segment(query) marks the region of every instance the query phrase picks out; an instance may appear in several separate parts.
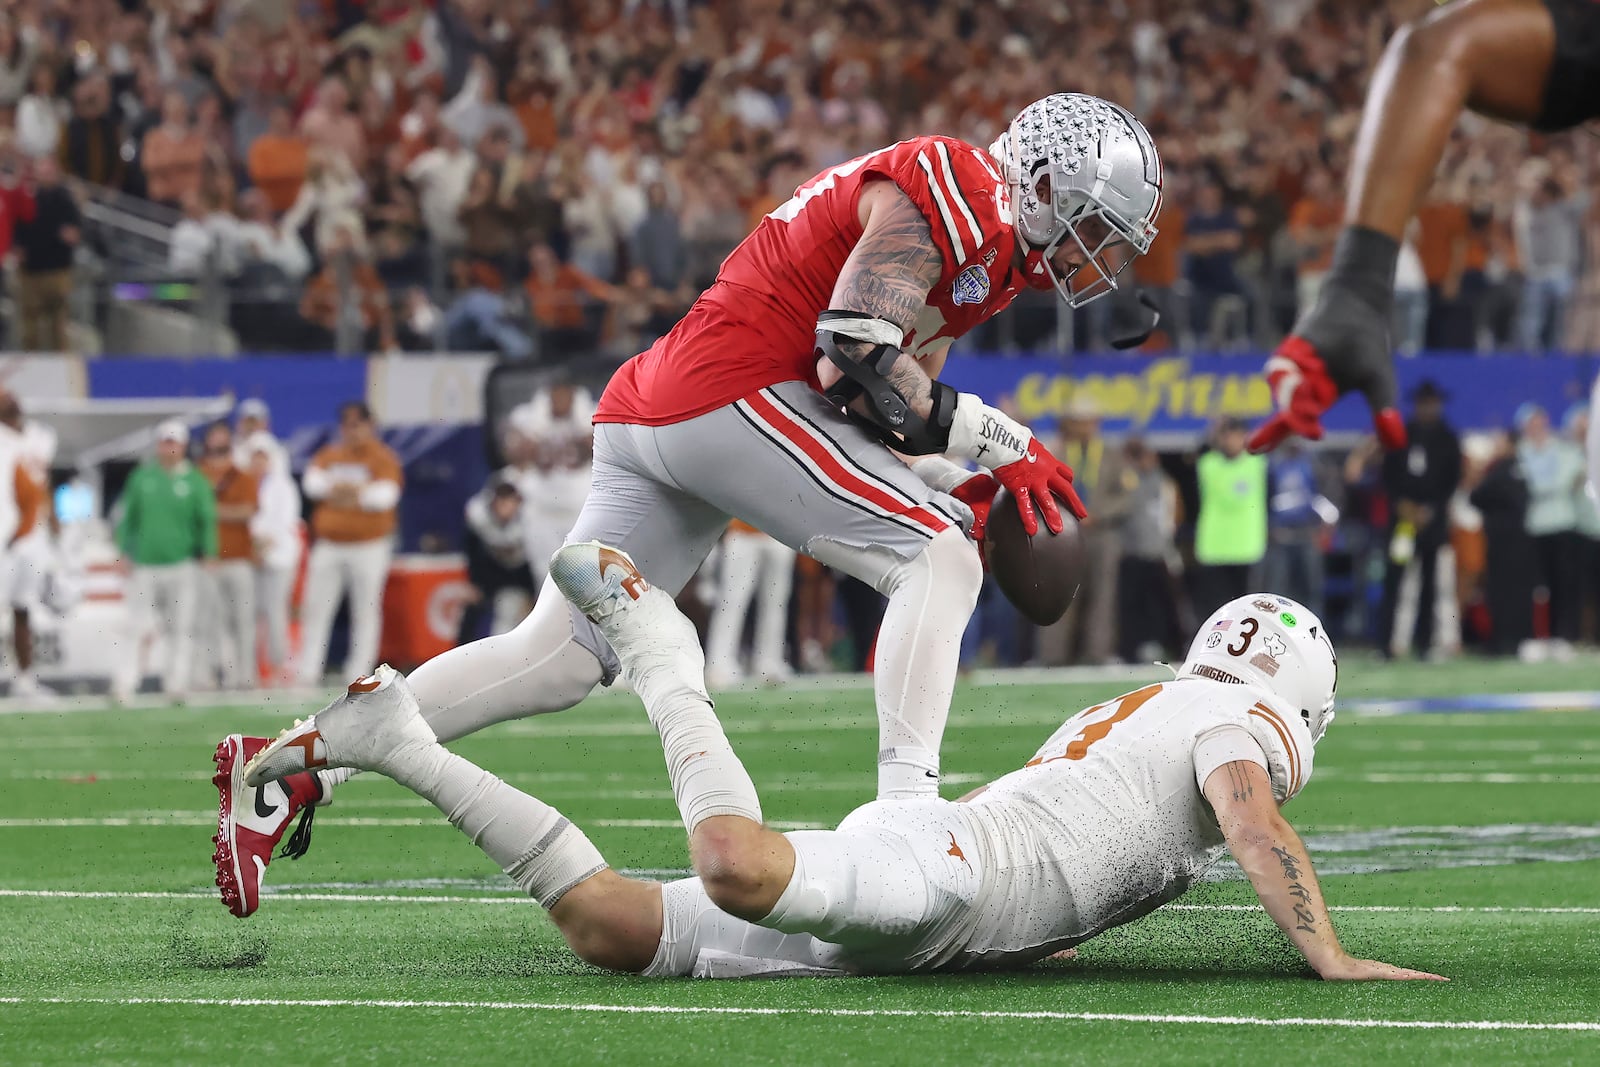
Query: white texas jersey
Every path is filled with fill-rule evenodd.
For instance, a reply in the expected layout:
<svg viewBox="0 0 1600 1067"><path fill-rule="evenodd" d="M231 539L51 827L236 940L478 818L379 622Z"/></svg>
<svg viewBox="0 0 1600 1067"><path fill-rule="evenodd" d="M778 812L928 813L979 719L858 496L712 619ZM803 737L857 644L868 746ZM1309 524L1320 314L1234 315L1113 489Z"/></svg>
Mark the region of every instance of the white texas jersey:
<svg viewBox="0 0 1600 1067"><path fill-rule="evenodd" d="M560 527L563 534L576 518L587 496L591 478L590 441L593 435L594 400L587 389L577 388L570 411L564 416L555 416L549 390L540 390L528 401L514 409L507 418L511 426L538 446L540 457L538 465L527 472L520 486L529 511L529 519L536 524L547 520Z"/></svg>
<svg viewBox="0 0 1600 1067"><path fill-rule="evenodd" d="M24 424L21 433L21 448L20 461L39 485L47 488L50 483L50 473L58 448L58 438L56 432L49 425L28 419Z"/></svg>
<svg viewBox="0 0 1600 1067"><path fill-rule="evenodd" d="M994 964L1007 958L1034 959L1141 916L1182 894L1225 850L1225 842L1200 788L1213 770L1233 760L1249 760L1269 771L1276 799L1285 802L1304 787L1312 768L1312 738L1301 716L1263 689L1190 676L1146 687L1083 711L1069 719L1023 768L998 780L971 803L975 813L991 823L990 883L956 965Z"/></svg>

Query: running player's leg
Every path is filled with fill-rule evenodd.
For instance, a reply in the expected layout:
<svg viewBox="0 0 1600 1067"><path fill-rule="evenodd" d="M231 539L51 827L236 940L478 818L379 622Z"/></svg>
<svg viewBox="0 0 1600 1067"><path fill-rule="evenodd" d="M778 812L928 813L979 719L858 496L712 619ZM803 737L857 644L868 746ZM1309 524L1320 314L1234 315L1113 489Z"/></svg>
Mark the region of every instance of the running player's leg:
<svg viewBox="0 0 1600 1067"><path fill-rule="evenodd" d="M608 684L617 672L616 658L598 629L560 595L547 579L531 613L513 630L453 649L417 667L408 680L431 730L445 743L503 721L564 710L583 700L597 684ZM709 505L653 480L641 452L637 427L598 426L594 475L589 496L569 539L576 541L599 540L628 552L662 587L676 593L693 575L725 526L727 517ZM328 787L346 781L354 771L335 770L320 775Z"/></svg>
<svg viewBox="0 0 1600 1067"><path fill-rule="evenodd" d="M409 678L431 728L446 742L504 720L563 710L581 701L598 684L610 682L617 672L616 659L600 632L546 581L532 612L513 631L454 649L419 667ZM654 584L675 595L695 573L726 525L726 516L712 506L653 479L640 445L639 427L597 426L595 469L589 497L567 540L574 542L597 540L627 552Z"/></svg>
<svg viewBox="0 0 1600 1067"><path fill-rule="evenodd" d="M940 746L958 666L960 641L983 579L977 553L963 531L971 516L965 505L928 487L882 445L838 414L806 383L794 382L771 387L697 419L656 429L662 462L672 483L747 521L794 548L869 583L889 598L876 652L875 694L880 727L879 796L936 796Z"/></svg>
<svg viewBox="0 0 1600 1067"><path fill-rule="evenodd" d="M500 721L569 708L614 674L615 657L597 629L568 605L552 588L547 588L533 612L514 631L458 648L421 666L411 679L433 734L446 742ZM651 479L645 454L654 450L645 436L636 441L619 432L626 428L602 426L597 434L595 477L591 495L572 535L579 538L610 537L647 562L664 587L677 590L691 577L726 523L726 517L710 505ZM223 900L241 918L256 910L261 875L293 818L310 804L328 802L332 789L357 772L352 768L329 768L287 780L283 786L255 791L235 772L268 742L235 734L223 740L214 754L219 801L216 863ZM289 856L302 854L310 835L297 830Z"/></svg>

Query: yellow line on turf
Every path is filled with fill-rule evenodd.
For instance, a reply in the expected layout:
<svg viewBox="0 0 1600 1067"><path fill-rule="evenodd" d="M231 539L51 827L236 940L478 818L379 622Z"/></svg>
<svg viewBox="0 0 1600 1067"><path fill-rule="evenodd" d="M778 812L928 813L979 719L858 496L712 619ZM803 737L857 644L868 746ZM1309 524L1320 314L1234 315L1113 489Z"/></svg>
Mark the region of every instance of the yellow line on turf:
<svg viewBox="0 0 1600 1067"><path fill-rule="evenodd" d="M1600 1031L1600 1021L1421 1020L1222 1016L1083 1012L814 1008L637 1005L496 1001L472 1001L236 998L232 999L143 997L109 998L0 997L0 1003L23 1005L97 1005L132 1006L165 1005L236 1008L247 1007L341 1007L437 1010L441 1009L653 1015L794 1016L858 1018L934 1018L1065 1021L1257 1027L1293 1026L1333 1028L1504 1031Z"/></svg>

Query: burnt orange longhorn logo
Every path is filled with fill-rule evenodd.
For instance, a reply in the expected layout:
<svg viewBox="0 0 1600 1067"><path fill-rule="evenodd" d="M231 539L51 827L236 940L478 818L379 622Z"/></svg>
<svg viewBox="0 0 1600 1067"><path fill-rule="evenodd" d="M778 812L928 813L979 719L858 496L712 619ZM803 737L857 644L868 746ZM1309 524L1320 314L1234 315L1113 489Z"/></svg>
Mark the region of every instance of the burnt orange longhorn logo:
<svg viewBox="0 0 1600 1067"><path fill-rule="evenodd" d="M314 730L285 742L285 747L298 747L303 751L304 766L307 770L326 766L326 760L317 756L315 746L316 742L321 740L320 732Z"/></svg>
<svg viewBox="0 0 1600 1067"><path fill-rule="evenodd" d="M380 678L375 675L360 677L349 685L347 691L351 695L363 694L375 691L382 683Z"/></svg>
<svg viewBox="0 0 1600 1067"><path fill-rule="evenodd" d="M947 855L960 859L963 863L968 863L963 851L957 843L952 832L948 832L950 839L950 847L947 851Z"/></svg>
<svg viewBox="0 0 1600 1067"><path fill-rule="evenodd" d="M614 566L621 568L625 575L621 580L621 588L636 602L649 587L627 557L615 550L603 547L599 550L598 557L599 569L603 577L609 567Z"/></svg>

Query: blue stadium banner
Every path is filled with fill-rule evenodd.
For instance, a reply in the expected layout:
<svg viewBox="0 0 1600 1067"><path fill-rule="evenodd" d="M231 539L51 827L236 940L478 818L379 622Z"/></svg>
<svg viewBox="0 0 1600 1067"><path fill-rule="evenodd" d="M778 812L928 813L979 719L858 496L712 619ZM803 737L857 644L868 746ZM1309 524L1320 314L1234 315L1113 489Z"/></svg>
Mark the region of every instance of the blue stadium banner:
<svg viewBox="0 0 1600 1067"><path fill-rule="evenodd" d="M252 398L262 399L271 409L274 433L289 438L298 430L329 426L335 422L337 405L343 401L368 399L367 359L272 354L254 357L218 358L156 357L99 358L87 361L89 395L94 398L167 397L210 397L230 394L240 400Z"/></svg>
<svg viewBox="0 0 1600 1067"><path fill-rule="evenodd" d="M952 355L939 377L959 390L976 392L992 402L1004 401L1006 408L1037 429L1051 430L1076 399L1088 398L1101 413L1103 429L1113 433L1200 434L1219 417L1238 416L1254 422L1271 412L1271 398L1261 371L1265 356L1200 354L1123 357L1019 357ZM1507 427L1517 406L1530 399L1544 405L1558 421L1568 406L1586 399L1597 366L1593 358L1461 355L1424 355L1397 361L1402 398L1424 380L1434 380L1449 396L1447 416L1461 430ZM1351 396L1333 408L1325 423L1331 433L1363 433L1371 427L1363 400Z"/></svg>

